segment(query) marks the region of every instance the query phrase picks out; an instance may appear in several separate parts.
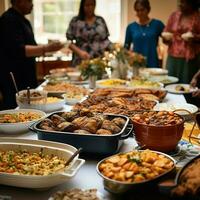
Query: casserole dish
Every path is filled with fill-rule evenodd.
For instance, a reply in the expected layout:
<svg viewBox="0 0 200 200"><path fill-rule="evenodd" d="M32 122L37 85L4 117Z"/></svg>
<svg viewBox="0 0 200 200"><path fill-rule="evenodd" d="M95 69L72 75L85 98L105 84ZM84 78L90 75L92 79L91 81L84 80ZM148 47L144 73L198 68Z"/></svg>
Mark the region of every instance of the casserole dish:
<svg viewBox="0 0 200 200"><path fill-rule="evenodd" d="M67 166L64 167L59 170L47 175L25 175L21 173L12 173L0 172L0 184L18 187L31 188L39 189L52 187L65 182L69 180L74 177L81 166L85 160L79 159L77 155L72 162ZM16 139L4 138L0 140L0 151L2 156L4 151L5 152L11 151L20 153L25 150L31 154L36 153L34 154L41 152L41 148L44 156L49 155L54 155L67 161L69 158L76 150L74 147L66 144L62 145L50 142L30 140ZM21 163L28 162L29 161L24 161Z"/></svg>
<svg viewBox="0 0 200 200"><path fill-rule="evenodd" d="M173 171L175 168L175 160L171 157L161 152L149 150L136 150L128 152L121 153L108 157L102 160L98 163L96 168L97 172L103 179L104 188L110 192L118 194L126 192L130 190L136 189L140 187L142 188L145 186L154 182Z"/></svg>
<svg viewBox="0 0 200 200"><path fill-rule="evenodd" d="M107 135L103 135L86 133L75 133L68 131L65 132L52 130L44 130L40 128L42 121L35 123L29 127L30 129L38 134L38 139L45 140L47 140L59 142L71 144L77 148L83 148L83 153L98 154L112 154L117 152L123 143L123 140L129 137L129 136L132 132L133 127L131 123L129 123L129 118L123 115L119 115L106 114L101 116L105 116L109 119L113 119L119 117L123 119L124 119L125 123L121 129L121 131L114 134ZM55 114L61 114L64 112L56 112L51 114L47 117L44 120L48 118L49 119Z"/></svg>

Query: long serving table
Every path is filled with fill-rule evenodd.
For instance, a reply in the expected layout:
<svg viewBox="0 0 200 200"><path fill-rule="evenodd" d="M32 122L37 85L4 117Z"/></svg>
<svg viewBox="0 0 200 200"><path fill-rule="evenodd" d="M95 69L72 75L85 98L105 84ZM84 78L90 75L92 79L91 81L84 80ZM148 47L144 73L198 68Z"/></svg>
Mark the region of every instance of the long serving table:
<svg viewBox="0 0 200 200"><path fill-rule="evenodd" d="M59 190L63 190L67 189L76 188L86 189L95 188L99 190L97 191L105 197L104 200L113 200L117 199L118 200L133 199L134 194L134 200L140 199L159 199L166 200L170 198L159 193L158 188L154 186L152 187L145 188L141 190L136 191L132 194L127 193L126 195L113 195L106 191L103 186L103 182L101 178L96 171L96 163L103 158L96 157L98 158L90 157L83 157L86 161L79 171L76 176L69 181L56 187L45 190L34 190L30 189L18 188L7 186L0 185L0 200L2 195L8 196L8 199L17 200L46 200L54 193ZM137 145L133 137L129 137L131 138L126 139L120 150L120 152L128 151L134 149ZM175 102L186 103L185 99L183 95L179 95L173 94L168 93L164 101L164 102L168 102L172 103ZM27 132L26 134L20 135L11 136L11 137L27 139L33 139L37 140L37 134L32 132ZM70 106L66 105L63 110L67 111L70 110ZM0 137L5 137L5 135L0 135Z"/></svg>

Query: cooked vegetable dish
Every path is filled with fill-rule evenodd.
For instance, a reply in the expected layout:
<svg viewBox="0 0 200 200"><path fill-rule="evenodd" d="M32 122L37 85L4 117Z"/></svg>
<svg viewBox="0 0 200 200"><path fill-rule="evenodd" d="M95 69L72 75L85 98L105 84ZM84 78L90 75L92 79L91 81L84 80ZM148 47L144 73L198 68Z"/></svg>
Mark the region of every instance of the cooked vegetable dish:
<svg viewBox="0 0 200 200"><path fill-rule="evenodd" d="M146 151L134 151L115 155L103 161L99 166L99 171L107 178L122 182L129 183L141 182L153 179L164 173L168 171L174 167L174 164L172 160L165 156L149 150L144 150Z"/></svg>
<svg viewBox="0 0 200 200"><path fill-rule="evenodd" d="M0 114L0 123L18 123L31 121L39 119L42 117L41 114L36 113L32 112L20 112L18 113L10 113Z"/></svg>
<svg viewBox="0 0 200 200"><path fill-rule="evenodd" d="M146 125L157 126L169 126L179 124L183 122L183 119L178 115L173 112L163 111L157 111L159 112L153 111L149 111L151 112L143 112L136 114L131 118L132 120L132 121Z"/></svg>
<svg viewBox="0 0 200 200"><path fill-rule="evenodd" d="M66 161L53 154L49 155L44 154L42 148L40 152L36 152L32 153L24 149L23 151L11 151L13 150L5 151L0 151L0 172L7 173L9 173L19 175L40 175L42 176L51 174L56 172L65 167L65 165Z"/></svg>

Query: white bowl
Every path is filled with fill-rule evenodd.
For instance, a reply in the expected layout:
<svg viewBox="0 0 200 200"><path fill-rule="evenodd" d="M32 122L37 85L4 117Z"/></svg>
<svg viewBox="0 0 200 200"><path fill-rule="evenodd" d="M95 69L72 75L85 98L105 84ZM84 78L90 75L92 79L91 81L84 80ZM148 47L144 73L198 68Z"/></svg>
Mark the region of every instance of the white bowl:
<svg viewBox="0 0 200 200"><path fill-rule="evenodd" d="M24 113L26 114L31 112L41 116L37 119L24 122L9 123L7 122L1 123L0 121L0 133L13 134L28 132L29 128L30 125L35 122L41 119L47 115L42 111L33 109L20 109L16 110L12 109L10 110L6 110L0 111L0 116L7 114L12 114Z"/></svg>
<svg viewBox="0 0 200 200"><path fill-rule="evenodd" d="M18 187L29 188L42 189L52 187L58 185L67 181L74 177L78 171L80 167L84 164L85 160L79 159L77 155L68 167L67 166L60 171L59 172L48 175L40 176L42 175L19 175L4 173L0 172L0 184ZM2 139L0 142L0 148L5 151L10 150L18 151L26 149L27 151L32 153L35 152L40 152L42 148L42 150L45 155L56 155L61 158L62 158L67 161L69 158L76 150L73 146L65 144L66 145L52 142L38 141L32 140L14 139L16 140L5 138L7 139Z"/></svg>
<svg viewBox="0 0 200 200"><path fill-rule="evenodd" d="M56 69L52 69L48 72L55 77L61 77L66 76L68 71L67 68L54 68Z"/></svg>
<svg viewBox="0 0 200 200"><path fill-rule="evenodd" d="M189 120L190 119L191 121L192 117L190 114L190 113L193 114L197 112L198 111L198 107L192 104L186 103L176 103L172 104L168 103L159 103L154 106L153 110L160 111L174 111L178 114L184 117L185 120ZM179 110L181 111L178 111ZM184 111L185 110L187 111Z"/></svg>
<svg viewBox="0 0 200 200"><path fill-rule="evenodd" d="M81 72L77 71L73 71L75 72L68 72L67 74L71 81L80 81L81 77Z"/></svg>
<svg viewBox="0 0 200 200"><path fill-rule="evenodd" d="M57 111L62 109L65 103L65 102L64 98L60 98L59 96L59 100L54 102L48 102L48 98L50 97L47 97L47 101L46 103L38 104L32 104L22 103L18 101L17 103L20 109L21 108L25 108L34 109L41 110L45 112L50 112ZM56 96L55 98L57 98Z"/></svg>
<svg viewBox="0 0 200 200"><path fill-rule="evenodd" d="M64 99L66 104L71 105L73 105L82 101L85 99L85 96L82 95L73 97L68 97L67 94L64 94L62 95Z"/></svg>
<svg viewBox="0 0 200 200"><path fill-rule="evenodd" d="M41 91L34 89L30 89L30 104L45 103L47 99L47 92L45 91L39 90ZM27 105L29 104L27 94L27 90L23 90L19 91L19 95L17 92L16 94L16 101L18 105L21 104L19 105L25 104L23 105ZM28 108L32 108L30 107L25 107Z"/></svg>

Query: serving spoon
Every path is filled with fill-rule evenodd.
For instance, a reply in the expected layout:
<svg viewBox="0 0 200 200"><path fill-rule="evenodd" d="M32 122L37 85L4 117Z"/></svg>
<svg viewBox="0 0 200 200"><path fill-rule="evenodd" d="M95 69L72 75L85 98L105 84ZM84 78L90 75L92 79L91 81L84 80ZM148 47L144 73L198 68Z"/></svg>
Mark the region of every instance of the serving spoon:
<svg viewBox="0 0 200 200"><path fill-rule="evenodd" d="M11 77L16 91L16 92L19 97L19 91L14 77L13 72L10 72Z"/></svg>
<svg viewBox="0 0 200 200"><path fill-rule="evenodd" d="M30 87L27 87L27 101L29 105L30 103Z"/></svg>
<svg viewBox="0 0 200 200"><path fill-rule="evenodd" d="M71 156L72 157L68 157L70 158L66 161L65 166L68 166L72 161L82 150L82 148L80 148L74 152Z"/></svg>

